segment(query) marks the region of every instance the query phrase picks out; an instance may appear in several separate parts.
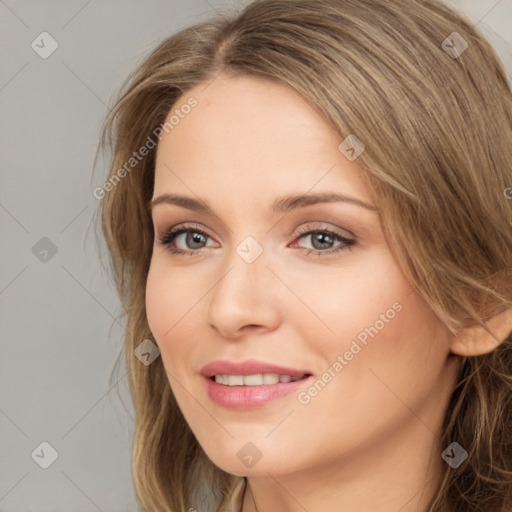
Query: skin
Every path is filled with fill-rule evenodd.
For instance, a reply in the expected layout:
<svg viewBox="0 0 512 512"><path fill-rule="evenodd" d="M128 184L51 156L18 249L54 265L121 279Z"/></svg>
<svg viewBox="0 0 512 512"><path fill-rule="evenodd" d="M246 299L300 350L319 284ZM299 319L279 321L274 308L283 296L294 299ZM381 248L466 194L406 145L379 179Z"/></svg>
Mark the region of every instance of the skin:
<svg viewBox="0 0 512 512"><path fill-rule="evenodd" d="M356 161L350 162L337 148L342 140L316 111L290 88L254 78L220 76L207 87L203 83L185 94L181 105L194 96L199 105L162 138L157 149L154 198L168 192L201 199L211 207L209 212L195 212L176 205L160 203L152 209L156 237L146 289L147 318L181 411L208 457L225 472L248 477L250 491L245 494L243 512L321 511L425 512L445 463L441 457L440 430L460 360L452 354L457 342L404 277L383 236L379 212L344 202L313 204L284 214L272 214L269 207L277 197L298 193L337 192L376 206ZM403 308L362 349L308 404L300 404L295 393L254 411L233 411L220 407L208 398L199 372L204 365L217 359L254 359L307 370L319 377L349 348L357 335L373 324L397 301ZM174 246L194 254L172 254L159 240L170 228L191 221L208 234L201 246L187 245L185 234L175 238ZM299 235L299 229L325 229L356 241L355 245L333 253L342 244L335 237L325 249L318 249L311 234ZM245 262L236 251L237 246L250 235L263 247L263 253L252 263ZM248 469L236 454L249 441L263 454L260 460Z"/></svg>

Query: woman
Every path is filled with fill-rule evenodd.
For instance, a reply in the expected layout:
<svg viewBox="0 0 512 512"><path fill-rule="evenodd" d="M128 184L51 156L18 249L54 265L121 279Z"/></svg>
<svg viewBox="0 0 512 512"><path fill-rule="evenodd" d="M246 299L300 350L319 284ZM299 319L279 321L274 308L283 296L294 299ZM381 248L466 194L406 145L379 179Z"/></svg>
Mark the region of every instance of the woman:
<svg viewBox="0 0 512 512"><path fill-rule="evenodd" d="M139 504L144 511L336 511L509 512L512 506L512 203L505 192L512 185L512 96L503 67L490 45L460 16L436 0L258 0L232 19L218 18L185 29L161 43L135 71L105 125L114 153L110 174L99 195L103 197L102 220L127 321L125 356L136 417L132 472Z"/></svg>

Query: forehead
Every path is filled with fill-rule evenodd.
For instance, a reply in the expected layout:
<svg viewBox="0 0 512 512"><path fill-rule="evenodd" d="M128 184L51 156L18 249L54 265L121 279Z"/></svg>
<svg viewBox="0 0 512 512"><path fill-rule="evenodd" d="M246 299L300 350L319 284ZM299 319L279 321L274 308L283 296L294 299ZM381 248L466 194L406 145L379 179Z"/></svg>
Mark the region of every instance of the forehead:
<svg viewBox="0 0 512 512"><path fill-rule="evenodd" d="M288 86L252 77L219 77L209 84L200 84L183 95L168 115L168 119L174 116L171 129L163 135L158 145L155 172L155 195L169 191L207 196L229 197L231 201L239 200L241 204L259 198L295 192L306 192L314 188L315 192L334 190L343 193L350 193L363 200L372 201L356 161L350 161L337 149L342 139L315 110L301 96ZM192 101L195 106L191 109L181 107Z"/></svg>

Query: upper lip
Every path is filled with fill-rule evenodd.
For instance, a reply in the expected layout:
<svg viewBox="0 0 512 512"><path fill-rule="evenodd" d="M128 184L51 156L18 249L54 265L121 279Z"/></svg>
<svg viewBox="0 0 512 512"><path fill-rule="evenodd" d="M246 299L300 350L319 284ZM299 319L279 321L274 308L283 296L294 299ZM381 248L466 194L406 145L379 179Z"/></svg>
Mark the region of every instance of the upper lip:
<svg viewBox="0 0 512 512"><path fill-rule="evenodd" d="M217 360L206 365L200 371L201 375L209 378L215 375L252 375L266 373L275 373L281 375L288 375L292 377L296 377L304 375L311 375L310 371L306 370L289 368L264 362L254 360L250 360L239 362L234 362L226 360Z"/></svg>

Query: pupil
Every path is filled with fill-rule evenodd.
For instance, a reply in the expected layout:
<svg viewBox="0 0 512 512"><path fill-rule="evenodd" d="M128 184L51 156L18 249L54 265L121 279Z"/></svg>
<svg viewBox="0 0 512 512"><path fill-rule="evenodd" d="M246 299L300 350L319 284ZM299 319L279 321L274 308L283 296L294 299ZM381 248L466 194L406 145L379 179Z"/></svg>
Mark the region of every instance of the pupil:
<svg viewBox="0 0 512 512"><path fill-rule="evenodd" d="M317 233L317 234L313 236L313 246L318 249L321 249L326 248L326 246L321 244L327 244L327 247L328 246L333 243L332 236L326 233ZM315 246L316 242L317 242L321 245L319 246Z"/></svg>
<svg viewBox="0 0 512 512"><path fill-rule="evenodd" d="M189 233L187 236L187 245L192 248L199 248L195 246L194 245L194 244L198 244L200 245L205 242L204 241L204 235L203 235L199 233Z"/></svg>

